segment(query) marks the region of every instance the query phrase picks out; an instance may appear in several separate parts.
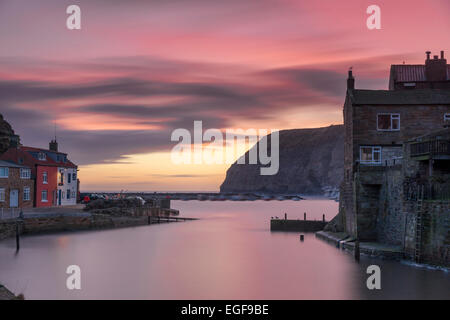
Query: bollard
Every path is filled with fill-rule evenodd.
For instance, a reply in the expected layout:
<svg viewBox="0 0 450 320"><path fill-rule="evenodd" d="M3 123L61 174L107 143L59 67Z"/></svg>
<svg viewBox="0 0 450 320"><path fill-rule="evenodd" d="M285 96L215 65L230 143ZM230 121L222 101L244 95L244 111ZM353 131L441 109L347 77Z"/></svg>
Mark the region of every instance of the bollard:
<svg viewBox="0 0 450 320"><path fill-rule="evenodd" d="M304 241L304 236L302 233L300 236L300 241Z"/></svg>
<svg viewBox="0 0 450 320"><path fill-rule="evenodd" d="M306 211L304 214L304 219L306 222Z"/></svg>
<svg viewBox="0 0 450 320"><path fill-rule="evenodd" d="M323 214L323 222L325 222L325 214Z"/></svg>
<svg viewBox="0 0 450 320"><path fill-rule="evenodd" d="M16 251L17 253L20 249L20 243L19 228L19 222L16 222Z"/></svg>
<svg viewBox="0 0 450 320"><path fill-rule="evenodd" d="M354 256L356 261L359 262L360 258L360 245L359 240L357 240L355 241Z"/></svg>

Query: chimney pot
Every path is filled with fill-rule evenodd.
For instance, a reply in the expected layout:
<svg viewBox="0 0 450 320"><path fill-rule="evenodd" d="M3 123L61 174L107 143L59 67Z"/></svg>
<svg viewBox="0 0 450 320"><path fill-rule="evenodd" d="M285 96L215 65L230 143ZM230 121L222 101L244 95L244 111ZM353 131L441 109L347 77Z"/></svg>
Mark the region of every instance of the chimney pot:
<svg viewBox="0 0 450 320"><path fill-rule="evenodd" d="M427 60L430 60L431 51L427 51L426 53L427 57Z"/></svg>
<svg viewBox="0 0 450 320"><path fill-rule="evenodd" d="M347 87L348 90L352 90L355 89L355 80L353 76L352 69L350 68L348 72Z"/></svg>
<svg viewBox="0 0 450 320"><path fill-rule="evenodd" d="M441 59L445 59L444 55L444 51L441 51Z"/></svg>
<svg viewBox="0 0 450 320"><path fill-rule="evenodd" d="M54 140L52 140L49 144L49 150L51 151L58 152L58 143L56 139Z"/></svg>

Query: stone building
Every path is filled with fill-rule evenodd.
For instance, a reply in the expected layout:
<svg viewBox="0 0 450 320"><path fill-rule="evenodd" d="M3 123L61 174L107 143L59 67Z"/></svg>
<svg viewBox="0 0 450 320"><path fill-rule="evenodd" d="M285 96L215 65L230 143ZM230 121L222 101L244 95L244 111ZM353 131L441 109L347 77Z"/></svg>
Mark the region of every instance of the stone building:
<svg viewBox="0 0 450 320"><path fill-rule="evenodd" d="M426 60L424 65L408 65L404 64L400 65L392 65L390 74L389 89L392 90L427 89L450 89L450 66L448 65L444 55L444 51L441 51L440 59L436 54L431 60L431 52L428 50Z"/></svg>
<svg viewBox="0 0 450 320"><path fill-rule="evenodd" d="M415 148L416 143L411 147L411 139L428 135L437 130L442 129L450 117L450 92L449 69L442 51L441 58L430 59L430 53L427 51L427 59L424 66L409 65L391 66L390 90L363 90L355 89L355 80L351 70L347 81L347 91L343 114L345 131L344 156L344 180L341 186L340 209L337 221L340 229L360 241L381 242L405 247L413 241L415 245L422 240L414 235L414 240L407 241L408 234L407 228L421 213L421 209L407 201L407 196L404 186L411 176L420 176L422 171L418 169L417 159L411 159L409 148ZM433 158L430 167L435 169L433 176L449 181L447 176L438 171L449 164ZM439 262L448 259L448 253L435 254L428 257L428 261L434 260ZM445 216L450 214L443 204L438 215ZM406 168L416 168L416 171L407 171ZM449 153L449 149L441 149L443 153ZM440 141L441 145L448 146L447 142ZM448 236L448 229L445 233L444 238ZM422 228L415 225L414 230Z"/></svg>
<svg viewBox="0 0 450 320"><path fill-rule="evenodd" d="M34 181L31 177L31 169L28 167L19 165L9 162L0 160L0 208L4 209L7 208L25 208L33 206Z"/></svg>

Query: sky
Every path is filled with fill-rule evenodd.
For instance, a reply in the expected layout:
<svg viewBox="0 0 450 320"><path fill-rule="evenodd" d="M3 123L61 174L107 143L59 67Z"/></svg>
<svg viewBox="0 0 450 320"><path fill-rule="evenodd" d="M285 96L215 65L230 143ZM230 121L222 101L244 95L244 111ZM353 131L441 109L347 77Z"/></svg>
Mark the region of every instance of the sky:
<svg viewBox="0 0 450 320"><path fill-rule="evenodd" d="M423 64L428 50L438 55L442 49L449 53L450 5L449 0L377 0L315 1L289 0L164 0L120 0L52 1L0 0L0 112L11 124L24 145L46 148L56 132L61 151L68 153L71 160L79 165L82 191L218 191L229 164L206 164L176 165L171 160L171 150L177 144L170 139L174 129L183 128L192 131L194 120L203 121L203 129L285 129L321 127L341 123L347 71L352 66L357 88L387 89L390 64ZM66 8L74 3L81 8L81 30L68 30ZM365 12L370 4L381 7L381 30L369 30L365 22L370 15Z"/></svg>

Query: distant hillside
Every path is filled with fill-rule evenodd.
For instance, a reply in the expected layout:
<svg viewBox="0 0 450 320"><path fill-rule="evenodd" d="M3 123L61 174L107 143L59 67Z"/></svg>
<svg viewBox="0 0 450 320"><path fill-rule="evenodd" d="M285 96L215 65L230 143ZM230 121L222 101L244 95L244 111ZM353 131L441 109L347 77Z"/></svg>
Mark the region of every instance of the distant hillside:
<svg viewBox="0 0 450 320"><path fill-rule="evenodd" d="M286 130L280 131L280 166L278 174L273 176L266 176L260 175L260 165L234 164L228 169L225 180L220 187L221 192L246 192L259 191L277 193L324 194L323 188L337 188L343 178L344 146L344 129L342 125L337 125L323 128Z"/></svg>

